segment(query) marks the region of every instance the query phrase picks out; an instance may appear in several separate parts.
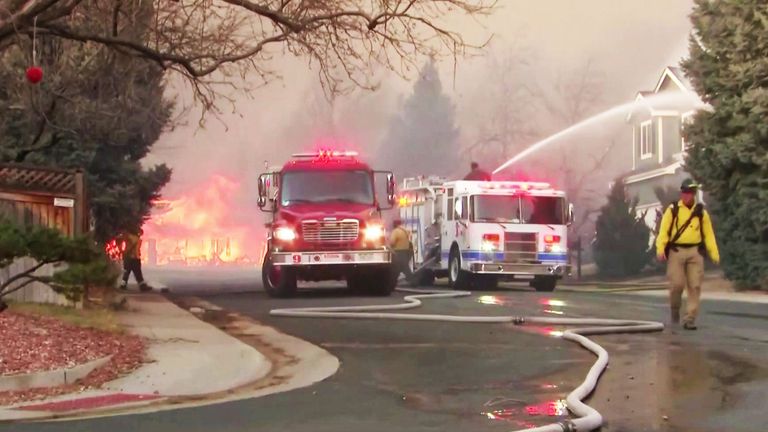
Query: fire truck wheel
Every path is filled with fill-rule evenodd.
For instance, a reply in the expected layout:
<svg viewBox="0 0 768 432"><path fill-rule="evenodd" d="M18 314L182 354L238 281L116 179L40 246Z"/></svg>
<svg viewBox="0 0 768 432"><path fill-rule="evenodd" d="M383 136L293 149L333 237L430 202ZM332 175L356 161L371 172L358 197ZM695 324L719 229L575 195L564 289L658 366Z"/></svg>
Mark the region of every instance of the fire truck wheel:
<svg viewBox="0 0 768 432"><path fill-rule="evenodd" d="M397 286L397 276L390 268L385 268L372 274L367 287L366 286L366 291L371 294L377 296L390 296Z"/></svg>
<svg viewBox="0 0 768 432"><path fill-rule="evenodd" d="M449 261L449 283L452 288L456 290L465 290L469 288L470 284L470 275L468 272L461 270L461 257L458 249L454 247L450 252Z"/></svg>
<svg viewBox="0 0 768 432"><path fill-rule="evenodd" d="M267 259L262 269L262 279L265 290L270 297L284 298L292 296L297 292L297 280L296 275L291 269L284 267L282 268L271 265L271 260Z"/></svg>
<svg viewBox="0 0 768 432"><path fill-rule="evenodd" d="M555 289L557 282L557 278L549 276L536 276L531 282L531 286L540 292L551 292Z"/></svg>
<svg viewBox="0 0 768 432"><path fill-rule="evenodd" d="M358 274L354 274L347 277L347 286L350 291L357 294L365 292L367 288L368 282L366 278Z"/></svg>

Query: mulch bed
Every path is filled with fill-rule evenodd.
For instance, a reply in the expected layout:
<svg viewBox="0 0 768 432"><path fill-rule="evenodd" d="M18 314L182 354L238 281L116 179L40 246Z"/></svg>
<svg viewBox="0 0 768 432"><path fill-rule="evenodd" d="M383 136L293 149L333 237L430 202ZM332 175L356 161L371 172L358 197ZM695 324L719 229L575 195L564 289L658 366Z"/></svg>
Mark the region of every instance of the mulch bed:
<svg viewBox="0 0 768 432"><path fill-rule="evenodd" d="M0 406L7 405L95 388L104 383L115 379L135 369L143 362L146 345L143 339L134 335L118 333L72 325L54 318L6 311L0 315L0 375L16 375L71 367L107 356L112 355L112 360L75 384L51 388L43 388L20 391L0 392Z"/></svg>

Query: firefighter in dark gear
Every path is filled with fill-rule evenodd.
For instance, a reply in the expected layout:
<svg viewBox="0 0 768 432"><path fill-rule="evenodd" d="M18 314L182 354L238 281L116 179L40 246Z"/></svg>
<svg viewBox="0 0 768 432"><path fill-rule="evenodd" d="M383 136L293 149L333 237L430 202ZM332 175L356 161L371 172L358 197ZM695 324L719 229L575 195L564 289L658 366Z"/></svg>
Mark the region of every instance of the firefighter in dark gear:
<svg viewBox="0 0 768 432"><path fill-rule="evenodd" d="M397 278L401 273L405 275L408 282L413 284L414 276L410 264L413 249L410 234L402 225L402 220L396 219L393 223L393 228L390 239L390 246L393 251L393 261L395 268L395 277Z"/></svg>
<svg viewBox="0 0 768 432"><path fill-rule="evenodd" d="M701 203L696 203L696 194L700 186L690 179L682 181L679 201L671 204L666 210L662 218L656 243L657 259L667 262L667 274L670 286L671 321L676 324L680 322L680 310L683 290L687 288L687 312L683 320L683 327L688 330L696 330L696 320L699 310L702 278L704 271L704 254L706 253L715 264L719 264L720 258L710 216Z"/></svg>
<svg viewBox="0 0 768 432"><path fill-rule="evenodd" d="M141 235L143 235L143 230L139 229L134 232L125 233L120 240L125 243L125 249L123 252L123 264L124 270L122 280L121 289L126 290L129 277L132 272L139 286L141 291L150 291L153 289L146 282L143 277L141 265Z"/></svg>
<svg viewBox="0 0 768 432"><path fill-rule="evenodd" d="M425 229L425 249L427 250L427 254L425 257L425 262L433 258L438 262L440 257L441 237L441 224L442 216L441 214L437 214L433 223Z"/></svg>
<svg viewBox="0 0 768 432"><path fill-rule="evenodd" d="M471 171L465 176L463 180L486 181L491 181L491 174L481 169L480 168L478 162L471 162Z"/></svg>

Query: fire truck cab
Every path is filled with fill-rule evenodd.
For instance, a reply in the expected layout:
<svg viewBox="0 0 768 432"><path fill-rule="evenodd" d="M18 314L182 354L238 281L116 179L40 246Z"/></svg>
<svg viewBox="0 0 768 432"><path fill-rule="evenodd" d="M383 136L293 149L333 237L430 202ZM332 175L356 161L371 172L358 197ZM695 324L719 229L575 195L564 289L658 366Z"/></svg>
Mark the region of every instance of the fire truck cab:
<svg viewBox="0 0 768 432"><path fill-rule="evenodd" d="M356 152L323 150L316 153L295 154L292 159L279 169L270 170L259 177L259 207L270 215L267 224L267 241L262 266L262 278L265 289L270 296L285 297L293 295L297 288L297 281L346 280L349 289L379 295L390 295L397 283L392 267L392 261L381 211L393 207L395 202L395 182L393 174L387 171L374 171L366 164L358 159ZM386 202L383 206L377 201L376 178L386 182Z"/></svg>
<svg viewBox="0 0 768 432"><path fill-rule="evenodd" d="M450 285L456 289L493 289L500 279L526 278L534 288L540 291L553 291L559 279L569 272L567 249L567 227L573 219L573 207L566 202L565 192L550 188L548 183L499 181L450 181L437 177L404 178L399 200L401 219L411 232L414 245L414 268L423 267L418 272L421 284L431 284L435 277L448 277Z"/></svg>

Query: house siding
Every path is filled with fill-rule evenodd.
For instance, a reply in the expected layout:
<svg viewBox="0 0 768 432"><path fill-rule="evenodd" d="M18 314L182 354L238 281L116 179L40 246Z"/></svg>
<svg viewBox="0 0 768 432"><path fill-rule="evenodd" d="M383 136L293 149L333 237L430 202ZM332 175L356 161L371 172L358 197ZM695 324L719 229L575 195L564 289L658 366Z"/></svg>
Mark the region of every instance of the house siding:
<svg viewBox="0 0 768 432"><path fill-rule="evenodd" d="M658 203L654 190L658 187L666 188L671 187L675 188L679 187L683 179L689 177L682 169L678 169L674 175L663 175L626 185L627 192L629 197L638 199L638 206L647 206Z"/></svg>
<svg viewBox="0 0 768 432"><path fill-rule="evenodd" d="M662 133L664 134L663 163L665 165L675 161L674 155L681 153L682 144L681 137L681 121L679 116L667 116L663 118L662 129Z"/></svg>

